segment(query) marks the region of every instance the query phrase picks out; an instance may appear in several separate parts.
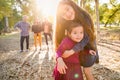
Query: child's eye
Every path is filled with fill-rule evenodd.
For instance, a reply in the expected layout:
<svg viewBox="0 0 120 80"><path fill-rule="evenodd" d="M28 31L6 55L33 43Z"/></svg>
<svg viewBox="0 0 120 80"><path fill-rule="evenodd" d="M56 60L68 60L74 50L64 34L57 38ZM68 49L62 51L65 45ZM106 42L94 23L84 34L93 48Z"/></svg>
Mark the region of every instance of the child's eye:
<svg viewBox="0 0 120 80"><path fill-rule="evenodd" d="M74 34L77 34L75 31Z"/></svg>

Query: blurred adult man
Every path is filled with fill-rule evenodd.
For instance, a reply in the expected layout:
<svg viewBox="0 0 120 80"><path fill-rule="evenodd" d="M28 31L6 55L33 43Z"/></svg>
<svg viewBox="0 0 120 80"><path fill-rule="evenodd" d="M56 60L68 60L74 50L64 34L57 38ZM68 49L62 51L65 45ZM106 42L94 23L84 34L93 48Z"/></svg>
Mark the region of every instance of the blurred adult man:
<svg viewBox="0 0 120 80"><path fill-rule="evenodd" d="M27 21L27 17L28 18L25 14L22 18L22 20L16 23L14 27L16 30L16 28L20 30L20 48L21 48L20 52L23 52L23 48L24 48L23 44L25 39L26 39L26 51L29 51L29 37L30 25Z"/></svg>

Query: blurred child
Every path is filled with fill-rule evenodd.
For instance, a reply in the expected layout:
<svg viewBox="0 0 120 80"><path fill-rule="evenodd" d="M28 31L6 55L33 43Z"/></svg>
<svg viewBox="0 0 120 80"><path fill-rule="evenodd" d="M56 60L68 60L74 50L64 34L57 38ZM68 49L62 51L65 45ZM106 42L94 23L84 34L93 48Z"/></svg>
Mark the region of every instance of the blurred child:
<svg viewBox="0 0 120 80"><path fill-rule="evenodd" d="M41 23L37 18L36 20L35 18L34 23L32 26L32 30L34 33L34 45L36 50L37 48L37 41L39 45L40 50L41 48L42 41L41 30L42 32L41 27Z"/></svg>

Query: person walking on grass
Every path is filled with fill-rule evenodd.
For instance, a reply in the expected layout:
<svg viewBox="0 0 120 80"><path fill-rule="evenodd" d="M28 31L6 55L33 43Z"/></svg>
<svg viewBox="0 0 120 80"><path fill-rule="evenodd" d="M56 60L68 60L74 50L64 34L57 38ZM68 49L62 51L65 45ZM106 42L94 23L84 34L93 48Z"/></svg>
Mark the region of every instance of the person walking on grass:
<svg viewBox="0 0 120 80"><path fill-rule="evenodd" d="M14 27L15 29L19 29L20 33L20 52L23 52L23 47L24 49L23 43L24 45L24 41L26 38L26 52L30 51L29 50L29 35L30 29L30 25L27 21L28 17L27 15L23 15L22 20L16 23Z"/></svg>
<svg viewBox="0 0 120 80"><path fill-rule="evenodd" d="M48 47L48 36L49 36L51 41L52 41L52 37L51 33L52 25L47 18L44 18L43 25L42 23L43 27L44 35L47 47Z"/></svg>

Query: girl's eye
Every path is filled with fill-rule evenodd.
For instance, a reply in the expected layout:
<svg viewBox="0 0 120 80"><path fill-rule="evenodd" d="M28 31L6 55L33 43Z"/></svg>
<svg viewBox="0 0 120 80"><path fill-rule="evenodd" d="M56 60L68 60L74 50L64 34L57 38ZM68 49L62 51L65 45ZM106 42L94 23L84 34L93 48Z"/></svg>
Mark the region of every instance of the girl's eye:
<svg viewBox="0 0 120 80"><path fill-rule="evenodd" d="M66 7L65 10L68 11L69 11L69 7Z"/></svg>
<svg viewBox="0 0 120 80"><path fill-rule="evenodd" d="M69 11L69 8L66 8L66 11Z"/></svg>
<svg viewBox="0 0 120 80"><path fill-rule="evenodd" d="M63 12L64 15L68 10L66 7Z"/></svg>

